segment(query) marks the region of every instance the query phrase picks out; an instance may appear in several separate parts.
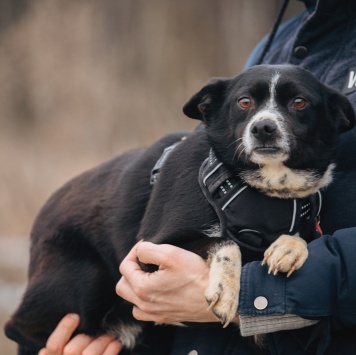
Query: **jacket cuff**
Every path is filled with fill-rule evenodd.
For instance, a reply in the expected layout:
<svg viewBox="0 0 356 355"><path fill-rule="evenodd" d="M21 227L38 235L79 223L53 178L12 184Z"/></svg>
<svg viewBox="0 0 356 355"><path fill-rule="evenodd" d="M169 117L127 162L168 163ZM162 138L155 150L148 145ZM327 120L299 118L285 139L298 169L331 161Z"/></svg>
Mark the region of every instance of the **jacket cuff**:
<svg viewBox="0 0 356 355"><path fill-rule="evenodd" d="M241 278L241 288L239 300L239 307L238 311L241 316L255 316L278 315L282 315L286 313L285 295L286 289L286 278L269 274L268 275L267 266L261 266L261 262L254 262L246 264L242 269Z"/></svg>
<svg viewBox="0 0 356 355"><path fill-rule="evenodd" d="M311 320L305 319L299 316L293 315L284 315L280 316L240 316L239 320L239 324L241 335L244 337L280 331L285 330L289 330L302 328L316 324L319 320Z"/></svg>
<svg viewBox="0 0 356 355"><path fill-rule="evenodd" d="M276 275L268 274L267 266L261 266L261 262L253 262L245 265L242 269L240 298L239 301L240 330L242 337L285 330L297 329L316 324L319 320L311 320L305 319L297 315L287 314L286 297L286 286L287 278L283 275Z"/></svg>

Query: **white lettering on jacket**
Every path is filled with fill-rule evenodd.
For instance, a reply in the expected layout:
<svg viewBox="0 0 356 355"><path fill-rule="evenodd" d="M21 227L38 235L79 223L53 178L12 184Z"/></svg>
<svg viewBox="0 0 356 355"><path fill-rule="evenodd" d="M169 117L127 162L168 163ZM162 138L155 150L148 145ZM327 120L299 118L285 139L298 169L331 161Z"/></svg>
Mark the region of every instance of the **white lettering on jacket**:
<svg viewBox="0 0 356 355"><path fill-rule="evenodd" d="M355 85L356 87L356 72L354 71L350 71L349 76L349 80L347 88L350 89L354 87Z"/></svg>

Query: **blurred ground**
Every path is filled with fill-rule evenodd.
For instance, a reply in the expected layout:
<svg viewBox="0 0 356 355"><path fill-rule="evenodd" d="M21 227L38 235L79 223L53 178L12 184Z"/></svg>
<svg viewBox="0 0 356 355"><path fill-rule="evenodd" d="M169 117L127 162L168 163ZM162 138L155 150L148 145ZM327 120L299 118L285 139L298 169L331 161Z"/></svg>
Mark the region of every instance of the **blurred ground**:
<svg viewBox="0 0 356 355"><path fill-rule="evenodd" d="M194 128L196 123L182 115L181 108L186 100L212 76L230 76L240 72L252 48L271 27L281 1L239 0L151 0L100 0L1 0L0 7L0 326L15 308L23 289L26 271L28 248L27 238L34 218L40 207L53 191L73 176L129 148L148 144L166 132ZM0 332L0 355L10 355L16 353L11 344ZM291 2L288 17L303 6L298 2Z"/></svg>

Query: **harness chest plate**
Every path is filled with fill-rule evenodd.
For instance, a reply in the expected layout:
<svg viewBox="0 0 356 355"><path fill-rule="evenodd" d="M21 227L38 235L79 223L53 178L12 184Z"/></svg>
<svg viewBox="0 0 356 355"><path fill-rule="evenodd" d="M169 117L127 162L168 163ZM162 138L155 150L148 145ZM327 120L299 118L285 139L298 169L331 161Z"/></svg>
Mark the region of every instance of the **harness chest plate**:
<svg viewBox="0 0 356 355"><path fill-rule="evenodd" d="M314 218L318 215L321 203L321 197L319 192L305 199L283 199L270 197L251 187L230 171L217 158L211 148L209 156L202 164L199 175L200 185L205 196L215 210L219 218L222 236L227 236L243 247L256 252L264 252L270 244L276 240L282 234L293 235L297 233L303 220Z"/></svg>

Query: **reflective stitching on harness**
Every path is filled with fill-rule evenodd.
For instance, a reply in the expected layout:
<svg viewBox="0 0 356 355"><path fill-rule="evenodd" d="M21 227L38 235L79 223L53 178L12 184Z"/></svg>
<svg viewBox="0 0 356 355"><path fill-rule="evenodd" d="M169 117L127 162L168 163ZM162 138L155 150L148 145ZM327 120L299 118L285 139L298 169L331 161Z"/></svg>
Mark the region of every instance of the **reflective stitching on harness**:
<svg viewBox="0 0 356 355"><path fill-rule="evenodd" d="M256 234L261 234L258 230L250 229L249 229L245 228L247 229L241 229L238 233L251 232L258 233Z"/></svg>
<svg viewBox="0 0 356 355"><path fill-rule="evenodd" d="M234 194L225 204L222 208L222 210L226 210L225 209L239 194L248 187L247 185L243 187Z"/></svg>
<svg viewBox="0 0 356 355"><path fill-rule="evenodd" d="M224 164L221 162L210 172L209 171L209 175L208 173L203 180L204 185L206 186L206 180L214 173L215 173L216 170L220 168L218 167L220 167Z"/></svg>
<svg viewBox="0 0 356 355"><path fill-rule="evenodd" d="M319 206L317 214L317 216L319 216L321 211L322 205L322 196L320 191L319 190L317 191L319 198Z"/></svg>
<svg viewBox="0 0 356 355"><path fill-rule="evenodd" d="M295 198L293 201L293 214L291 226L289 232L292 232L294 228L296 218L297 208L297 202Z"/></svg>

